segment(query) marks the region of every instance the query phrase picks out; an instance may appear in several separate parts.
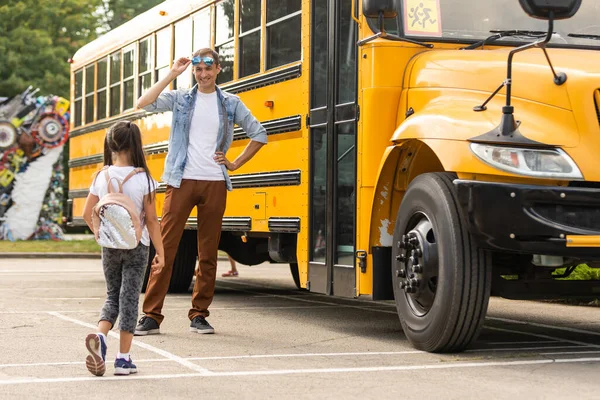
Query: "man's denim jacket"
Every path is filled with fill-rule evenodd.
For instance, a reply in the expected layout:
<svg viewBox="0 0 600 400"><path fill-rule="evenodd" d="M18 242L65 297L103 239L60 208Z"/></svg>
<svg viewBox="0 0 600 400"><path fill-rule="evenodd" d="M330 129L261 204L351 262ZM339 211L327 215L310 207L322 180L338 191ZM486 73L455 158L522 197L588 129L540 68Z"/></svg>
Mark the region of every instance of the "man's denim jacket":
<svg viewBox="0 0 600 400"><path fill-rule="evenodd" d="M159 112L172 111L172 121L167 153L162 181L169 185L179 189L187 159L187 154L191 121L196 99L197 84L191 89L181 89L163 92L154 103L143 107L147 112ZM226 154L233 140L234 123L240 126L251 140L267 144L267 136L266 131L237 96L222 91L216 86L219 103L219 129L217 139L217 151L222 151ZM232 185L225 165L221 165L228 191L232 191ZM227 116L227 123L223 123L225 112Z"/></svg>

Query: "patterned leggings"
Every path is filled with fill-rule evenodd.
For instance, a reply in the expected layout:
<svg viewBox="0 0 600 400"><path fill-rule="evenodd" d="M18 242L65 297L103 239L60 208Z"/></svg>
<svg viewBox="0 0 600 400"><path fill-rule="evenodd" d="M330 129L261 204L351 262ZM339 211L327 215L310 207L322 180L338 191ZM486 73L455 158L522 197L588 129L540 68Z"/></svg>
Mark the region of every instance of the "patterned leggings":
<svg viewBox="0 0 600 400"><path fill-rule="evenodd" d="M138 314L138 304L145 273L148 263L149 247L140 243L135 249L127 250L106 248L102 248L102 260L107 289L107 298L100 314L100 321L109 321L113 326L118 316L120 318L119 329L123 331L134 332Z"/></svg>

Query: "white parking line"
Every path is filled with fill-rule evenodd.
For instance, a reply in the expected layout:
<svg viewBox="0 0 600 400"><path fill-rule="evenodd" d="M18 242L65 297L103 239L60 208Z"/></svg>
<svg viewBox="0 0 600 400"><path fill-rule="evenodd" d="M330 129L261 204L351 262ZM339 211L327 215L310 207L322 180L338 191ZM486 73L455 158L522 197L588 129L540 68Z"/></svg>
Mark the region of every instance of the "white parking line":
<svg viewBox="0 0 600 400"><path fill-rule="evenodd" d="M493 345L506 345L525 344L543 344L558 343L561 341L553 340L545 340L541 341L520 341L500 342L486 342L486 344Z"/></svg>
<svg viewBox="0 0 600 400"><path fill-rule="evenodd" d="M210 372L206 369L185 359L166 351L134 339L132 344L150 351L169 359L197 372L205 374ZM57 312L49 312L49 314L69 322L90 328L96 330L97 326L63 315ZM116 338L120 338L117 333L110 331L109 335Z"/></svg>
<svg viewBox="0 0 600 400"><path fill-rule="evenodd" d="M592 350L588 351L573 351L555 352L551 352L539 353L542 355L556 355L575 354L588 354L592 353L597 354L595 353L600 353L600 350Z"/></svg>
<svg viewBox="0 0 600 400"><path fill-rule="evenodd" d="M558 340L562 342L574 344L584 347L600 348L600 345L584 342L573 340L568 339L564 339L552 336L534 333L515 330L511 329L499 328L484 326L484 329L492 330L502 332L521 334L521 335L537 337L541 338L554 340Z"/></svg>
<svg viewBox="0 0 600 400"><path fill-rule="evenodd" d="M4 364L0 364L0 368L21 368L28 367L26 368L35 367L60 366L79 365L85 365L85 362L81 361L76 361L72 362L56 362L34 363L24 363ZM140 360L136 359L135 362L136 364L140 363L161 362L172 362L174 361L169 359L163 358L158 359L148 359Z"/></svg>
<svg viewBox="0 0 600 400"><path fill-rule="evenodd" d="M551 349L574 348L579 348L583 349L593 347L588 345L584 346L580 345L562 345L558 346L551 346L529 347L518 347L506 348L470 349L464 351L465 353L488 352L515 351L520 351L543 350Z"/></svg>
<svg viewBox="0 0 600 400"><path fill-rule="evenodd" d="M516 324L533 326L542 328L546 328L576 333L582 333L587 335L600 336L600 333L592 331L574 328L557 326L539 323L522 321L503 318L493 317L488 317L485 319L496 321L511 323Z"/></svg>
<svg viewBox="0 0 600 400"><path fill-rule="evenodd" d="M461 363L446 363L419 365L401 366L371 367L294 369L272 370L238 371L209 372L203 373L148 375L142 375L138 374L124 378L112 376L102 377L76 377L54 378L31 378L0 380L0 385L32 384L37 383L55 383L96 381L100 382L110 380L151 380L184 378L201 377L210 378L217 377L250 376L281 375L304 374L345 373L358 373L406 371L425 370L435 370L505 366L521 366L551 364L580 363L595 363L600 362L600 357L592 358L568 359L544 359L513 361L479 362Z"/></svg>
<svg viewBox="0 0 600 400"><path fill-rule="evenodd" d="M371 352L337 353L303 353L281 354L248 355L234 356L223 356L201 357L196 357L188 358L188 360L217 360L240 359L276 358L299 358L322 357L332 357L355 356L391 355L401 355L424 354L430 354L423 351L413 350L415 351L387 352Z"/></svg>
<svg viewBox="0 0 600 400"><path fill-rule="evenodd" d="M251 359L272 358L297 358L324 357L365 356L383 356L387 355L394 356L401 355L424 354L428 354L427 352L415 350L416 351L388 352L362 352L340 353L303 353L281 354L265 354L251 355L229 356L192 357L183 358L188 361L213 360ZM0 364L0 368L14 368L27 367L81 365L86 364L83 362L48 362L44 363L32 363L10 364ZM136 363L174 362L173 360L165 358L159 359L136 359Z"/></svg>

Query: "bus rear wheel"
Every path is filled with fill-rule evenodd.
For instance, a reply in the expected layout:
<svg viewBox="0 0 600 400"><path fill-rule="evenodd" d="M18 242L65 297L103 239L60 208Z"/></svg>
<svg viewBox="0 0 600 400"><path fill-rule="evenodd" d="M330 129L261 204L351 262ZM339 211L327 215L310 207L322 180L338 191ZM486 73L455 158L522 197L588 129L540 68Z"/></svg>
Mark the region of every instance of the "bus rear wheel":
<svg viewBox="0 0 600 400"><path fill-rule="evenodd" d="M178 251L174 261L172 274L169 286L168 293L178 293L187 292L190 287L196 266L197 256L197 240L196 231L186 230L183 234L179 244ZM142 292L146 292L152 261L156 253L154 248L151 244L150 249L150 255L142 288Z"/></svg>
<svg viewBox="0 0 600 400"><path fill-rule="evenodd" d="M467 228L466 222L458 203L453 182L455 175L446 173L429 173L417 177L411 182L399 208L395 225L392 255L392 275L397 311L406 337L416 348L431 352L455 352L463 350L476 339L483 323L487 309L491 287L491 257L489 253L478 248Z"/></svg>

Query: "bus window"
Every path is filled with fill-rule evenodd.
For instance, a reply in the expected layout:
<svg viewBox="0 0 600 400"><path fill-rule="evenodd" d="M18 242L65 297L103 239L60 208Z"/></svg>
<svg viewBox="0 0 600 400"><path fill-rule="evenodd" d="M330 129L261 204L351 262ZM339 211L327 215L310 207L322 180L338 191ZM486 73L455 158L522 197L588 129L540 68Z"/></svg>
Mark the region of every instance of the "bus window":
<svg viewBox="0 0 600 400"><path fill-rule="evenodd" d="M301 0L287 0L281 1L267 0L267 19L266 70L300 60L301 56Z"/></svg>
<svg viewBox="0 0 600 400"><path fill-rule="evenodd" d="M136 47L132 46L123 50L123 109L126 110L133 109L134 105L134 85L135 81L134 68L135 52L135 48Z"/></svg>
<svg viewBox="0 0 600 400"><path fill-rule="evenodd" d="M356 25L352 19L352 14L351 2L347 0L340 3L340 11L343 16L339 27L340 31L340 39L341 43L338 48L339 66L339 76L338 74L339 83L338 104L355 102L356 93L356 46L353 44L356 42L355 35L356 35L355 28Z"/></svg>
<svg viewBox="0 0 600 400"><path fill-rule="evenodd" d="M97 114L96 118L99 120L106 118L107 114L107 83L108 63L106 58L97 62L97 78L96 82L97 92Z"/></svg>
<svg viewBox="0 0 600 400"><path fill-rule="evenodd" d="M138 96L140 96L146 92L152 85L152 37L150 36L140 42L139 47L139 62L138 66L139 70L139 85Z"/></svg>
<svg viewBox="0 0 600 400"><path fill-rule="evenodd" d="M207 48L211 47L211 25L210 8L206 8L193 16L193 50L196 51L202 48Z"/></svg>
<svg viewBox="0 0 600 400"><path fill-rule="evenodd" d="M260 72L260 58L261 36L261 0L240 0L240 19L239 24L240 28L239 39L239 78Z"/></svg>
<svg viewBox="0 0 600 400"><path fill-rule="evenodd" d="M85 123L87 124L93 122L94 118L94 94L95 86L94 88L95 72L95 63L85 68Z"/></svg>
<svg viewBox="0 0 600 400"><path fill-rule="evenodd" d="M75 71L75 102L74 125L76 127L81 126L82 122L82 107L83 85L83 70Z"/></svg>
<svg viewBox="0 0 600 400"><path fill-rule="evenodd" d="M328 45L328 13L327 0L317 0L313 2L313 10L312 14L314 30L312 37L312 41L311 46L313 50L311 58L312 73L314 84L311 93L311 109L327 106L328 70L328 55L327 51Z"/></svg>
<svg viewBox="0 0 600 400"><path fill-rule="evenodd" d="M156 69L156 74L155 78L157 82L158 81L165 77L168 73L170 68L170 62L172 58L171 47L171 27L167 27L157 32L156 37L156 59L155 63Z"/></svg>
<svg viewBox="0 0 600 400"><path fill-rule="evenodd" d="M110 57L110 93L109 116L119 115L121 108L120 100L121 92L121 52L120 51L113 53Z"/></svg>
<svg viewBox="0 0 600 400"><path fill-rule="evenodd" d="M192 21L189 17L180 21L175 24L175 53L174 58L175 60L181 57L190 57L193 51L192 48ZM177 77L175 84L175 88L190 88L192 84L192 74L191 68Z"/></svg>
<svg viewBox="0 0 600 400"><path fill-rule="evenodd" d="M234 0L223 0L217 4L215 42L215 49L219 54L221 66L221 71L218 76L217 83L220 84L231 81L233 78L234 44L233 40L234 32Z"/></svg>

